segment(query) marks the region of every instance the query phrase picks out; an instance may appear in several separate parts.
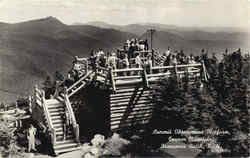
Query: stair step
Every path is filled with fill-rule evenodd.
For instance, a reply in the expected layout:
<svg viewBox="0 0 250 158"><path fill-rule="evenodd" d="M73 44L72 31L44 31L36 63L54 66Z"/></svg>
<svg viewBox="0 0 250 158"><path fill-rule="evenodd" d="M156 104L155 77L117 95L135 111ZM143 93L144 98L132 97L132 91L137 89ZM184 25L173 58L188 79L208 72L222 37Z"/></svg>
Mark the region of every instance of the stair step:
<svg viewBox="0 0 250 158"><path fill-rule="evenodd" d="M56 141L65 141L63 139L63 135L57 135L56 137ZM70 140L74 139L74 136L72 135L67 135L66 138L66 140Z"/></svg>
<svg viewBox="0 0 250 158"><path fill-rule="evenodd" d="M58 115L55 115L51 116L51 119L54 120L62 119L62 117L59 113Z"/></svg>
<svg viewBox="0 0 250 158"><path fill-rule="evenodd" d="M73 139L69 139L67 140L57 141L55 145L55 146L64 144L75 143L75 140Z"/></svg>
<svg viewBox="0 0 250 158"><path fill-rule="evenodd" d="M45 100L45 104L47 105L52 104L58 104L60 102L56 99L47 99L49 100Z"/></svg>
<svg viewBox="0 0 250 158"><path fill-rule="evenodd" d="M63 113L64 112L52 112L54 113L50 113L50 117L53 117L60 116L60 118Z"/></svg>
<svg viewBox="0 0 250 158"><path fill-rule="evenodd" d="M63 149L59 149L55 150L55 154L57 155L63 153L74 151L76 150L80 150L81 148L77 146L76 147Z"/></svg>
<svg viewBox="0 0 250 158"><path fill-rule="evenodd" d="M56 130L58 128L62 128L63 126L63 124L58 123L60 124L56 124L53 126Z"/></svg>
<svg viewBox="0 0 250 158"><path fill-rule="evenodd" d="M58 108L56 109L49 109L49 113L51 114L52 113L64 113L65 109L64 111L64 108Z"/></svg>
<svg viewBox="0 0 250 158"><path fill-rule="evenodd" d="M59 130L61 129L57 130L56 131L56 135L61 136L63 136L64 132L63 129ZM73 135L72 131L69 131L68 136L71 136L72 135L73 137L72 133Z"/></svg>
<svg viewBox="0 0 250 158"><path fill-rule="evenodd" d="M53 125L58 124L63 124L63 121L60 119L56 119L58 120L52 120L52 123Z"/></svg>
<svg viewBox="0 0 250 158"><path fill-rule="evenodd" d="M63 131L63 127L59 127L61 128L55 128L56 133L57 132L59 132Z"/></svg>
<svg viewBox="0 0 250 158"><path fill-rule="evenodd" d="M63 149L75 147L77 146L77 143L73 142L74 143L68 143L60 144L56 144L54 147L55 150L59 149Z"/></svg>
<svg viewBox="0 0 250 158"><path fill-rule="evenodd" d="M54 109L63 108L64 110L64 106L60 105L47 105L48 109Z"/></svg>

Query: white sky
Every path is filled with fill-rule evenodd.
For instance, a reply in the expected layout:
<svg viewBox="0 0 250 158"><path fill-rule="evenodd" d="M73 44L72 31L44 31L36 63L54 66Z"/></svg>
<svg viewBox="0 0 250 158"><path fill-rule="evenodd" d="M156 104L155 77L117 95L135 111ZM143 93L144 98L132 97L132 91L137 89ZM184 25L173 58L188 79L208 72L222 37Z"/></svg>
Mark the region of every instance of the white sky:
<svg viewBox="0 0 250 158"><path fill-rule="evenodd" d="M71 24L77 22L102 21L114 24L119 24L121 25L126 24L147 22L169 24L183 26L217 26L240 27L246 27L250 22L250 0L0 0L0 21L5 22L14 23L34 19L43 18L48 16L52 16L56 17L66 24Z"/></svg>

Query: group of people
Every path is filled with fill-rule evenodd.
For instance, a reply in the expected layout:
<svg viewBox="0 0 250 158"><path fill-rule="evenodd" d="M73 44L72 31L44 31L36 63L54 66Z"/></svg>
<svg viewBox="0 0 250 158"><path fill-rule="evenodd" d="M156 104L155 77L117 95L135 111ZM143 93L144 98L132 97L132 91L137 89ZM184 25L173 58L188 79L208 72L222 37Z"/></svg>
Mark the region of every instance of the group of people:
<svg viewBox="0 0 250 158"><path fill-rule="evenodd" d="M124 50L125 50L129 51L130 49L140 51L145 51L149 49L148 44L148 43L147 39L143 40L140 40L136 38L132 38L131 40L127 40L124 45Z"/></svg>
<svg viewBox="0 0 250 158"><path fill-rule="evenodd" d="M120 51L110 53L106 53L106 55L102 50L102 53L92 51L90 58L89 57L92 67L95 68L98 66L103 67L110 67L113 69L118 69L135 68L139 68L145 66L152 67L153 65L153 60L157 60L155 58L154 52L146 52L147 54L142 55L139 51L134 51L133 56L133 58L129 58L129 52L125 51L122 52ZM187 55L186 53L185 55L183 50L177 51L178 50L172 51L169 47L167 50L162 56L164 58L163 65L166 66L173 65L190 64L194 64L199 62L202 60L202 56L194 56L193 54ZM216 58L216 57L213 53L213 57ZM141 51L141 52L146 53L142 51Z"/></svg>
<svg viewBox="0 0 250 158"><path fill-rule="evenodd" d="M192 64L193 64L197 63L201 61L201 57L199 56L195 56L192 54L188 55L184 54L184 51L183 50L177 51L178 50L172 51L171 51L169 47L166 52L163 55L165 59L163 64L164 66L175 65Z"/></svg>

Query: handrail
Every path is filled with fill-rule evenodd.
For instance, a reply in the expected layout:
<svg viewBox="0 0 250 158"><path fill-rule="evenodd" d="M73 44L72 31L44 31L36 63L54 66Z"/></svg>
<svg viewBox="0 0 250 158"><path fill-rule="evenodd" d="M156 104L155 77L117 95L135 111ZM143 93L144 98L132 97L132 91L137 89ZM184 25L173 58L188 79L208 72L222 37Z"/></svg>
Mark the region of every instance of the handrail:
<svg viewBox="0 0 250 158"><path fill-rule="evenodd" d="M74 131L76 141L79 142L79 126L77 122L76 121L75 115L72 108L71 104L69 100L69 98L67 94L68 93L64 94L64 99L66 107L71 117L70 117Z"/></svg>
<svg viewBox="0 0 250 158"><path fill-rule="evenodd" d="M67 92L68 92L72 89L78 84L88 77L89 75L93 73L93 71L89 71L87 74L82 77L76 82L68 88L67 87Z"/></svg>
<svg viewBox="0 0 250 158"><path fill-rule="evenodd" d="M36 103L43 108L46 120L48 124L49 129L52 133L51 134L51 141L53 142L50 142L54 145L56 142L56 134L52 124L51 119L49 115L48 107L45 104L45 92L43 90L39 90L37 84L35 87L35 97ZM37 100L38 98L41 102L40 101L41 105L39 105L39 102L37 102Z"/></svg>
<svg viewBox="0 0 250 158"><path fill-rule="evenodd" d="M144 69L142 68L131 68L127 69L119 69L113 70L113 73L120 72L124 72L137 71L141 71Z"/></svg>
<svg viewBox="0 0 250 158"><path fill-rule="evenodd" d="M104 71L108 71L110 70L104 67L98 66L97 65L97 69L99 69Z"/></svg>
<svg viewBox="0 0 250 158"><path fill-rule="evenodd" d="M113 73L114 73L114 69L113 71L111 67L109 71L110 71L109 75L110 73L111 86L112 84L113 91L116 91L116 87Z"/></svg>
<svg viewBox="0 0 250 158"><path fill-rule="evenodd" d="M180 65L176 65L177 68L194 67L202 66L202 64L200 63L196 63L198 64L190 64ZM170 66L162 66L152 67L153 70L160 69L168 69L176 67L172 65Z"/></svg>

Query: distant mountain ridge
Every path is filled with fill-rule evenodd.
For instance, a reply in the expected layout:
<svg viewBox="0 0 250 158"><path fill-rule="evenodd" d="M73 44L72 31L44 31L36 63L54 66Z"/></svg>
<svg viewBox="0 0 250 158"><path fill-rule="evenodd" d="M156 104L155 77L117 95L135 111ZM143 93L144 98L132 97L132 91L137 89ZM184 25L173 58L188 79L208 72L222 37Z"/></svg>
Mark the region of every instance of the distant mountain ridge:
<svg viewBox="0 0 250 158"><path fill-rule="evenodd" d="M124 25L114 25L101 22L95 22L84 24L79 23L72 25L67 25L63 23L55 17L49 17L41 19L33 20L14 24L0 23L0 101L12 99L18 94L24 94L31 91L32 87L36 84L41 83L47 75L53 75L56 70L65 73L71 68L73 56L77 55L81 57L88 56L91 50L96 50L100 48L107 52L123 46L123 43L128 39L134 38L151 39L147 30L153 27L156 31L153 35L153 47L162 52L166 50L168 46L174 49L184 49L184 53L189 53L198 54L203 47L210 52L220 52L228 48L232 50L240 47L245 48L249 48L248 43L248 35L243 32L222 30L221 32L211 31L210 32L192 28L183 28L170 25L155 24L151 23Z"/></svg>
<svg viewBox="0 0 250 158"><path fill-rule="evenodd" d="M138 37L136 35L129 33L118 31L120 30L98 28L93 26L80 26L66 25L59 20L53 17L48 17L41 19L33 20L14 24L0 23L0 101L4 99L9 100L16 96L16 94L11 95L9 92L14 92L24 94L27 92L31 92L33 86L42 82L47 75L53 75L56 70L65 73L71 68L73 58L76 54L81 57L88 56L93 48L96 50L101 48L106 51L115 49L116 47L120 47L126 39Z"/></svg>

